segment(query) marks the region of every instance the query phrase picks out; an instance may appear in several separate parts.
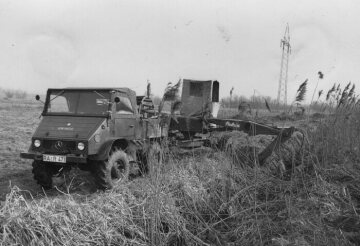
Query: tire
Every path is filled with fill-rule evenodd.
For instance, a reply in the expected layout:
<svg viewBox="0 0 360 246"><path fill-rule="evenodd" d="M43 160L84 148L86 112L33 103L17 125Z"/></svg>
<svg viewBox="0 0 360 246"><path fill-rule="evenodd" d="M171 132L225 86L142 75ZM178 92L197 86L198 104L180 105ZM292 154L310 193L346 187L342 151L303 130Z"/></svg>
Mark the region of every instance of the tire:
<svg viewBox="0 0 360 246"><path fill-rule="evenodd" d="M126 182L129 176L130 168L129 161L127 155L124 151L120 150L114 150L111 154L108 161L98 161L93 163L92 172L95 179L96 184L98 188L103 190L112 189L117 183L121 183Z"/></svg>
<svg viewBox="0 0 360 246"><path fill-rule="evenodd" d="M52 177L58 172L61 167L51 165L51 163L45 163L42 161L38 161L34 160L32 164L33 167L32 172L34 174L34 178L40 186L47 190L52 188Z"/></svg>

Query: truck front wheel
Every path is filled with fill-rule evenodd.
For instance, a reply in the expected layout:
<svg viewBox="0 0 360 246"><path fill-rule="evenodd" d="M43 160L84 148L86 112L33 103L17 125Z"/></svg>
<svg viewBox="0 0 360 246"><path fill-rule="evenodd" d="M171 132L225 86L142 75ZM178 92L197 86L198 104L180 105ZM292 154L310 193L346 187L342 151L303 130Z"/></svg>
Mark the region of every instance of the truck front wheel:
<svg viewBox="0 0 360 246"><path fill-rule="evenodd" d="M114 150L110 155L108 161L98 161L93 163L92 172L96 183L99 188L104 190L113 188L117 183L121 182L125 182L128 178L130 170L129 161L127 155L124 151L120 150Z"/></svg>

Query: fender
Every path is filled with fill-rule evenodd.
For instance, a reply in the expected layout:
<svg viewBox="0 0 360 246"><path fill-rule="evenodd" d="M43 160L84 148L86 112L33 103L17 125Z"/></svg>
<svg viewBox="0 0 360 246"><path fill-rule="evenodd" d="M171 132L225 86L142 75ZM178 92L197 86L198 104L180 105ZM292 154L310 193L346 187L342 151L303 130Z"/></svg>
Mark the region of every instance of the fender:
<svg viewBox="0 0 360 246"><path fill-rule="evenodd" d="M102 144L98 151L96 155L89 156L89 159L92 160L106 160L108 157L112 147L114 144L120 148L121 149L125 150L132 144L126 139L110 139Z"/></svg>
<svg viewBox="0 0 360 246"><path fill-rule="evenodd" d="M109 155L111 148L113 144L117 139L112 139L103 143L99 149L97 154L89 156L89 159L92 160L106 160Z"/></svg>

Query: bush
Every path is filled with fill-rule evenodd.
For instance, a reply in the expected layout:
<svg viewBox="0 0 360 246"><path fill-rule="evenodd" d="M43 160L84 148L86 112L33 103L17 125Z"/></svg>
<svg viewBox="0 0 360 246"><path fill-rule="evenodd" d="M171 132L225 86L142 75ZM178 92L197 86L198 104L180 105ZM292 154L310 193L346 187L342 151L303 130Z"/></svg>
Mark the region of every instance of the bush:
<svg viewBox="0 0 360 246"><path fill-rule="evenodd" d="M14 94L14 91L10 90L6 90L4 91L5 97L5 98L9 99L13 98Z"/></svg>
<svg viewBox="0 0 360 246"><path fill-rule="evenodd" d="M5 97L6 99L10 99L14 97L18 99L25 99L27 96L27 92L23 90L4 90Z"/></svg>

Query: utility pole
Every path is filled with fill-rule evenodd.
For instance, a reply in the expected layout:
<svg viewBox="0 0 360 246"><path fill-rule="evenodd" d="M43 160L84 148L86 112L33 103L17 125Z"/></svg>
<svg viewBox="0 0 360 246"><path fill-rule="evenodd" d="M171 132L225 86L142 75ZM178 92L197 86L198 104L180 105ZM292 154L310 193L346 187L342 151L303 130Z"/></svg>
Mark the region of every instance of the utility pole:
<svg viewBox="0 0 360 246"><path fill-rule="evenodd" d="M290 37L289 30L289 25L287 24L284 36L282 40L281 41L280 46L282 49L282 53L280 70L279 83L277 101L278 104L283 103L285 106L287 103L287 92L288 72L288 68L289 56L291 53Z"/></svg>

